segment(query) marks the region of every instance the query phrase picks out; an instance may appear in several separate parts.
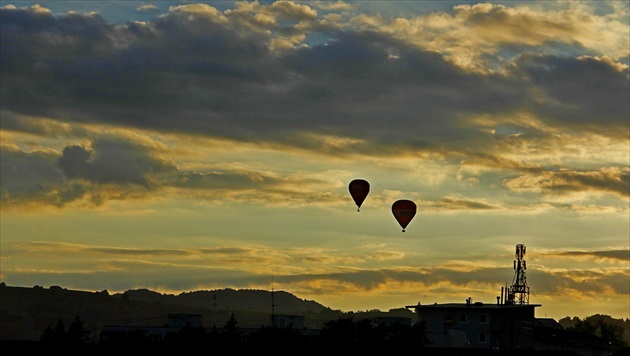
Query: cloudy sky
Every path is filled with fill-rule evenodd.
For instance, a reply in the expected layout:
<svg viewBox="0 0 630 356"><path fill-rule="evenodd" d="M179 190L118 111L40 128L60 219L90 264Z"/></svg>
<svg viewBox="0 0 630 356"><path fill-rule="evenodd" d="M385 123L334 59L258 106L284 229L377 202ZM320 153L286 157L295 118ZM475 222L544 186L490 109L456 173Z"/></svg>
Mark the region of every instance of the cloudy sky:
<svg viewBox="0 0 630 356"><path fill-rule="evenodd" d="M1 280L11 286L60 286L70 289L117 292L145 288L168 294L225 288L279 290L344 311L387 310L407 305L475 301L493 303L514 278L515 245L525 244L530 304L540 304L535 316L556 318L605 314L617 318L630 318L630 140L629 3L625 1L508 1L484 3L471 1L250 2L214 1L2 1L0 30L1 198ZM418 212L403 233L390 208L398 198L415 201ZM359 212L349 193L348 183L358 178L370 181L370 191Z"/></svg>

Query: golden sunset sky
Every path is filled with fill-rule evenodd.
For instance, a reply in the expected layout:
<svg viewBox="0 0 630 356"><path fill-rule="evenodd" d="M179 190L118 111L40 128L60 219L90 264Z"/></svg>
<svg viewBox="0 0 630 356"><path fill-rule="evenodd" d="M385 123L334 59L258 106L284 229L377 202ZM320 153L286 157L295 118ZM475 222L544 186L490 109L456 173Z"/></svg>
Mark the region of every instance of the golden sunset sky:
<svg viewBox="0 0 630 356"><path fill-rule="evenodd" d="M279 290L344 311L385 310L418 304L480 302L495 303L503 287L513 284L515 245L526 245L526 275L537 317L583 317L598 314L630 319L630 10L628 1L334 1L1 1L0 35L0 154L0 280L10 286L40 286L115 293L144 288L168 294L225 288ZM400 198L415 202L418 211L403 233L390 208ZM354 179L367 179L371 189L359 212L349 193L348 184Z"/></svg>

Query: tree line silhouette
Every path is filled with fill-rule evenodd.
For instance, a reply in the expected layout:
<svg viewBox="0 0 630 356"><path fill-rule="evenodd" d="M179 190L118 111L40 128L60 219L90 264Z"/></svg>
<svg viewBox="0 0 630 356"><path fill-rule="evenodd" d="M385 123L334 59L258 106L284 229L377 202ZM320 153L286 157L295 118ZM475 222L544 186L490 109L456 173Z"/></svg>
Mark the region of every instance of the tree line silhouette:
<svg viewBox="0 0 630 356"><path fill-rule="evenodd" d="M240 328L233 313L223 327L209 329L188 324L177 330L167 333L164 339L157 343L140 330L136 332L126 333L105 342L93 343L90 337L91 331L85 328L83 321L78 315L66 330L61 318L54 327L50 326L43 330L40 340L43 345L73 346L92 344L105 349L124 347L128 349L139 348L143 350L165 350L171 347L207 347L237 351L305 350L322 352L328 350L373 352L379 350L416 350L428 346L423 323L408 325L397 323L386 325L378 325L368 318L356 321L352 318L341 318L325 322L321 330L315 335L309 335L300 329L263 326L255 330L245 330ZM628 344L623 339L624 328L613 319L600 316L594 316L583 320L574 317L575 325L566 329L578 335L590 335L598 338L602 344L606 344L617 350L622 349L628 352ZM467 349L467 355L472 355L474 351ZM447 351L440 355L449 355Z"/></svg>
<svg viewBox="0 0 630 356"><path fill-rule="evenodd" d="M213 328L209 330L201 326L197 327L188 324L175 331L169 332L159 346L164 347L181 345L192 346L211 346L217 348L228 347L232 350L258 350L280 348L296 348L323 349L373 350L380 347L407 349L421 347L427 343L423 325L415 324L410 326L397 323L390 325L375 325L369 318L354 322L352 318L342 318L325 322L322 328L316 336L308 335L300 329L263 326L255 330L246 332L240 328L233 314L222 328ZM42 333L40 342L50 345L76 345L89 343L91 331L85 328L84 323L77 315L72 323L66 330L61 318L55 326L48 326ZM139 330L135 333L126 333L101 344L106 346L156 347L155 342Z"/></svg>

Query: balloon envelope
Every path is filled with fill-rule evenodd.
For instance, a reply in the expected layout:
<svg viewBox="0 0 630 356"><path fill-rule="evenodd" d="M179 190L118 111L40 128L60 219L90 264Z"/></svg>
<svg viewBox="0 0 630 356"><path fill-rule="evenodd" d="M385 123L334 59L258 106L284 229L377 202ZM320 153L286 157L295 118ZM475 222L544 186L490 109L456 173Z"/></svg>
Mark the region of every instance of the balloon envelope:
<svg viewBox="0 0 630 356"><path fill-rule="evenodd" d="M355 179L350 182L349 187L349 191L353 199L359 210L362 204L366 198L368 194L370 189L370 185L366 180L362 179Z"/></svg>
<svg viewBox="0 0 630 356"><path fill-rule="evenodd" d="M394 216L400 225L403 229L402 231L404 232L407 226L415 216L417 208L415 202L408 200L399 200L394 202L392 206L392 212Z"/></svg>

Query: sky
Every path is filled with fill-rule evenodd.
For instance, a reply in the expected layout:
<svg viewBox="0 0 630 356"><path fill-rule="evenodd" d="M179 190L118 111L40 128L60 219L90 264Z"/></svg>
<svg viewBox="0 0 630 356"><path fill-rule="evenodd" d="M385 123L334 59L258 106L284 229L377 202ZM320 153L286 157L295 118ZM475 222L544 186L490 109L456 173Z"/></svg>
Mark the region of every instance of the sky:
<svg viewBox="0 0 630 356"><path fill-rule="evenodd" d="M492 303L514 280L515 246L524 245L529 302L539 318L585 317L596 314L630 319L630 6L628 1L305 1L1 1L0 6L0 150L0 280L10 286L59 286L73 290L121 292L131 289L148 289L167 294L228 288L284 291L340 311L387 310L420 304L477 302ZM418 211L404 231L392 213L393 202L405 199L415 202ZM353 179L368 180L371 190L359 210L348 190Z"/></svg>

